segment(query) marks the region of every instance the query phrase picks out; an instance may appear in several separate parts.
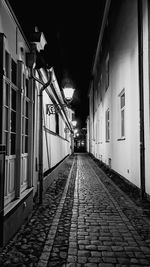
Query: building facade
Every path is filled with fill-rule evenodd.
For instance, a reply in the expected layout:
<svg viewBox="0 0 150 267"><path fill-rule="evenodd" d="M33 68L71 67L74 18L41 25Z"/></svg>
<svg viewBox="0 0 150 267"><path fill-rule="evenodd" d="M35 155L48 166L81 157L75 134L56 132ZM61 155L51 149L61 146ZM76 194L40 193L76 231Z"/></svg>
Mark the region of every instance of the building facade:
<svg viewBox="0 0 150 267"><path fill-rule="evenodd" d="M72 111L66 107L55 73L53 69L47 70L43 68L33 70L29 62L30 57L33 53L33 46L35 54L44 48L46 41L43 34L37 32L38 38L31 43L28 42L12 9L7 1L1 0L0 3L0 103L0 176L0 226L1 230L0 241L1 246L5 245L8 241L15 233L21 225L30 215L32 211L34 199L42 201L43 192L48 188L52 172L59 163L72 152ZM57 105L57 112L55 112L54 105ZM49 107L53 109L52 114Z"/></svg>
<svg viewBox="0 0 150 267"><path fill-rule="evenodd" d="M150 25L149 21L150 11L149 1L145 0L144 1L136 0L111 1L107 0L104 15L99 37L95 58L92 71L92 79L89 91L89 105L90 109L89 120L89 152L134 185L141 189L142 197L150 194L150 166L149 162L150 156L150 106L149 101L150 97L149 92L149 53L150 49L149 42Z"/></svg>

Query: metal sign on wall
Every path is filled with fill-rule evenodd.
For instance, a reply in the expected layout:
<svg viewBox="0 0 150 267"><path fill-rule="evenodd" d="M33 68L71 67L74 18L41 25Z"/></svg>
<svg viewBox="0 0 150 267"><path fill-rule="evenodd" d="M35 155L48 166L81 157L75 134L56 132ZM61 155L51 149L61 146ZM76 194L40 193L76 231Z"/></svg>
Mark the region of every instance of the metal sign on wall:
<svg viewBox="0 0 150 267"><path fill-rule="evenodd" d="M67 127L65 127L64 130L65 133L68 133L69 132L69 128Z"/></svg>
<svg viewBox="0 0 150 267"><path fill-rule="evenodd" d="M51 114L55 114L56 112L55 106L52 104L47 104L46 107L46 114L51 115Z"/></svg>
<svg viewBox="0 0 150 267"><path fill-rule="evenodd" d="M66 107L66 104L61 105L57 104L59 105L50 104L46 104L46 114L51 115L51 114L55 114L59 112L59 109L60 111L62 107Z"/></svg>

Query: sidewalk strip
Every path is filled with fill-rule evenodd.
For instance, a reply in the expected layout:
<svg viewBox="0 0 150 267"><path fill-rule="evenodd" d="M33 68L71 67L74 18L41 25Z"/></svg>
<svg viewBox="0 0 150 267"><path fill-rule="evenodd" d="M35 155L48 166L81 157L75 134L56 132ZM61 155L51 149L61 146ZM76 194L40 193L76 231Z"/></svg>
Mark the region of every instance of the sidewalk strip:
<svg viewBox="0 0 150 267"><path fill-rule="evenodd" d="M77 170L75 183L74 198L74 202L72 212L71 224L69 240L69 247L68 251L67 264L64 266L68 266L69 262L70 264L69 258L72 257L72 253L70 252L72 249L73 248L77 248L78 242L78 238L77 234L78 230L78 218L79 210L78 212L79 200L78 192L79 174L79 160L77 156ZM74 237L72 241L72 236ZM75 233L75 229L76 231L76 236Z"/></svg>
<svg viewBox="0 0 150 267"><path fill-rule="evenodd" d="M38 267L46 267L49 259L52 248L58 225L61 214L65 200L68 189L69 184L71 177L73 168L74 166L75 160L74 158L73 162L67 181L64 191L62 195L62 197L59 204L55 215L51 226L45 243L43 250L38 263L37 266Z"/></svg>

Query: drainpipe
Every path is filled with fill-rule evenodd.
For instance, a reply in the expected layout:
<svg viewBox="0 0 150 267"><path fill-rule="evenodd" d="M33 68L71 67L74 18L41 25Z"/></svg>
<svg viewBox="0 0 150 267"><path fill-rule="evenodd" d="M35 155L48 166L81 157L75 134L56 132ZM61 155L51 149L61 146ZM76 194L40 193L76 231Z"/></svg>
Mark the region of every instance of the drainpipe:
<svg viewBox="0 0 150 267"><path fill-rule="evenodd" d="M65 111L62 104L61 105L61 101L55 92L55 88L52 80L51 87L52 91L56 98L61 108L62 109L67 122L70 129L71 133L73 133L71 126Z"/></svg>
<svg viewBox="0 0 150 267"><path fill-rule="evenodd" d="M40 108L39 115L39 149L39 181L40 185L39 192L39 204L42 204L43 200L43 92L51 83L51 75L52 67L49 72L49 75L47 83L43 84L45 83L40 79L38 79L35 75L34 77L33 68L31 71L31 76L33 79L41 84L42 84L42 88L40 89L39 98L39 110Z"/></svg>
<svg viewBox="0 0 150 267"><path fill-rule="evenodd" d="M138 0L137 3L138 21L138 50L139 68L139 103L140 121L140 170L141 188L141 199L144 200L145 196L145 147L144 128L144 95L143 76L143 15L142 0Z"/></svg>

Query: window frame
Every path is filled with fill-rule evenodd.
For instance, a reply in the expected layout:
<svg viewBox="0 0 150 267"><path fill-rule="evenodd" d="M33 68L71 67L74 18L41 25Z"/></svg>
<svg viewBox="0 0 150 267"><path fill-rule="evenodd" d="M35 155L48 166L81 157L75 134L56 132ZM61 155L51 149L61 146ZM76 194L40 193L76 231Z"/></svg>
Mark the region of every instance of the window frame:
<svg viewBox="0 0 150 267"><path fill-rule="evenodd" d="M6 143L6 155L9 156L15 156L16 154L16 144L17 128L16 130L17 124L17 93L18 89L16 84L13 83L11 77L12 79L11 71L12 73L12 63L13 61L16 65L16 82L17 80L17 64L12 58L10 54L6 49L5 51L5 71L4 84L3 82L4 88L4 100L3 98L4 121L7 123L5 124L4 125L3 131L4 135L4 139ZM15 106L13 106L13 92L15 92ZM11 118L13 118L15 121L15 125L14 123L12 128L11 126L12 126L11 122L12 122ZM14 142L13 141L13 138L10 136L15 137ZM12 141L13 143L13 147L12 146Z"/></svg>
<svg viewBox="0 0 150 267"><path fill-rule="evenodd" d="M106 130L105 134L106 142L110 142L110 109L108 108L105 113L105 121L106 125L105 130Z"/></svg>
<svg viewBox="0 0 150 267"><path fill-rule="evenodd" d="M119 139L117 140L125 140L125 136L126 138L125 133L125 107L126 99L125 92L125 88L122 88L124 89L120 92L119 97Z"/></svg>

